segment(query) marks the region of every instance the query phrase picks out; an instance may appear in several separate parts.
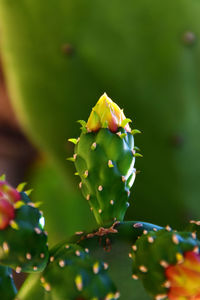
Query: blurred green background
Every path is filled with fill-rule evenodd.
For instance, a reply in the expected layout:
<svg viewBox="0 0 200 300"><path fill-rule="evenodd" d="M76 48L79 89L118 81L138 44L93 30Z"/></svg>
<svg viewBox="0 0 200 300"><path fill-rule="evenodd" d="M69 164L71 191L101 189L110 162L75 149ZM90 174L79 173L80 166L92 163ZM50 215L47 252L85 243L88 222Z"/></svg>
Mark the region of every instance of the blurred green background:
<svg viewBox="0 0 200 300"><path fill-rule="evenodd" d="M67 138L78 137L80 130L76 120L82 119L87 120L91 109L104 91L124 109L125 115L133 120L133 127L141 130L143 134L136 136L135 140L144 157L136 160L136 168L141 171L137 176L131 195L131 205L125 219L147 221L161 225L171 224L181 230L190 218L198 218L200 214L199 196L200 192L200 66L200 2L196 0L176 0L170 1L150 0L112 0L108 1L102 0L0 0L0 50L3 74L2 80L10 99L21 130L27 138L34 146L35 150L26 142L19 152L19 130L12 123L14 119L13 114L3 122L4 138L15 138L16 143L13 147L8 142L0 168L0 172L8 171L13 182L20 178L24 178L34 190L32 196L34 201L42 201L51 243L70 235L75 231L95 227L94 218L78 190L78 179L73 175L75 171L72 164L64 159L72 155L73 145L67 142ZM8 166L3 161L12 147L12 151ZM8 106L2 106L2 117L8 110ZM5 128L12 128L10 135L6 134ZM1 98L8 102L7 96L3 95L1 90Z"/></svg>

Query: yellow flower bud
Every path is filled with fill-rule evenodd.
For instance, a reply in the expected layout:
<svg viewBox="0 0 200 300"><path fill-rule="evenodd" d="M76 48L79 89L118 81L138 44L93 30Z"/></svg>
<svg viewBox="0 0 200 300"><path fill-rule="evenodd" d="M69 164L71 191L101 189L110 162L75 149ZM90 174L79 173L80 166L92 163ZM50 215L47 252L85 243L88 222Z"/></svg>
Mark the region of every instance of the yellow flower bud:
<svg viewBox="0 0 200 300"><path fill-rule="evenodd" d="M122 121L126 119L125 114L124 116L123 110L119 109L121 108L109 98L105 92L100 98L94 108L93 108L86 125L88 131L97 131L101 128L108 128L110 131L115 132L119 129L118 128L122 126ZM126 131L131 131L128 122L124 127Z"/></svg>

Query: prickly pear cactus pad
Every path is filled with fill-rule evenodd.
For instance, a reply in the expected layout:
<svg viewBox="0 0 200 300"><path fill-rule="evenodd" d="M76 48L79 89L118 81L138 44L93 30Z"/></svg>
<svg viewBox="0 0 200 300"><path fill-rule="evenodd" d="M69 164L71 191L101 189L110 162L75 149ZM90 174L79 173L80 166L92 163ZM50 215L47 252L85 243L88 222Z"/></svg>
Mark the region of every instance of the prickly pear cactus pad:
<svg viewBox="0 0 200 300"><path fill-rule="evenodd" d="M200 221L190 220L188 227L187 225L185 230L188 231L193 232L194 236L195 234L200 241Z"/></svg>
<svg viewBox="0 0 200 300"><path fill-rule="evenodd" d="M56 247L50 251L50 260L48 265L44 272L40 276L40 283L37 288L34 287L28 294L29 299L35 299L36 295L39 295L45 299L48 297L48 299L76 300L80 299L85 300L89 299L98 300L104 299L107 300L114 300L119 298L119 294L107 274L107 265L102 262L91 258L88 253L88 249L84 249L75 244L68 243ZM19 299L27 299L23 297Z"/></svg>
<svg viewBox="0 0 200 300"><path fill-rule="evenodd" d="M4 181L0 181L0 222L1 226L0 235L0 264L14 268L18 273L22 271L27 272L35 272L43 270L48 260L47 234L45 233L43 228L44 218L41 211L32 203L25 192L20 192L11 187ZM19 185L19 191L23 186Z"/></svg>
<svg viewBox="0 0 200 300"><path fill-rule="evenodd" d="M75 144L75 151L71 160L75 162L75 166L77 170L76 174L80 176L81 180L79 186L82 191L83 195L88 202L93 212L98 223L102 225L110 224L114 221L122 221L129 204L128 200L130 195L130 189L134 183L136 172L134 167L135 157L141 155L135 151L133 134L140 132L137 130L131 130L129 124L131 120L126 118L122 110L105 94L99 100L96 105L92 110L87 123L80 121L82 125L82 132L79 139L68 139Z"/></svg>
<svg viewBox="0 0 200 300"><path fill-rule="evenodd" d="M17 290L14 283L12 275L12 270L8 267L0 266L0 299L5 300L13 300L17 292Z"/></svg>
<svg viewBox="0 0 200 300"><path fill-rule="evenodd" d="M157 232L153 231L145 234L132 246L133 274L133 279L141 279L148 292L158 300L163 299L178 300L182 299L184 300L199 299L200 295L200 257L199 253L200 241L196 239L196 234L189 232L181 232L173 231L168 227L165 229Z"/></svg>
<svg viewBox="0 0 200 300"><path fill-rule="evenodd" d="M150 300L141 283L142 282L135 281L131 278L132 274L132 267L130 255L131 247L136 241L138 237L143 235L143 232L148 232L154 230L160 230L163 228L156 225L148 223L135 221L126 221L124 222L116 222L109 227L104 228L102 227L98 228L92 232L77 232L75 236L72 237L71 241L75 243L75 242L83 248L89 249L89 254L97 260L102 260L108 264L108 273L120 293L120 299L133 300Z"/></svg>

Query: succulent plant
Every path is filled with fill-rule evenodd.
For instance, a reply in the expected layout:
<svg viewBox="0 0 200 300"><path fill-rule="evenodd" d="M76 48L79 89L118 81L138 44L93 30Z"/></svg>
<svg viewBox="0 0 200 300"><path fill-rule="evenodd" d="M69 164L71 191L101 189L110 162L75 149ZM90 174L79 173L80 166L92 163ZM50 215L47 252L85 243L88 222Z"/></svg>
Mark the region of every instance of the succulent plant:
<svg viewBox="0 0 200 300"><path fill-rule="evenodd" d="M2 204L0 207L0 220L1 224L0 235L0 264L11 267L19 273L22 271L27 272L37 272L43 270L47 263L48 257L47 235L43 227L44 218L41 211L31 201L25 192L20 192L24 184L18 186L18 190L13 188L5 181L0 181L0 203Z"/></svg>
<svg viewBox="0 0 200 300"><path fill-rule="evenodd" d="M190 221L186 231L181 232L171 229L169 225L164 228L153 224L139 221L123 221L126 210L131 187L134 181L136 172L134 165L136 156L141 156L134 145L134 134L139 133L136 129L131 130L130 125L131 120L126 118L123 112L105 93L99 100L92 111L87 122L79 121L82 125L80 138L68 140L75 144L75 153L69 160L73 161L77 169L76 175L81 177L80 187L96 218L98 226L95 230L89 232L79 231L69 238L48 250L47 237L43 227L43 217L36 204L32 203L28 196L29 192L23 191L23 184L19 185L17 189L12 188L3 177L0 183L0 253L0 292L6 300L11 300L15 298L22 300L36 299L61 300L115 300L119 298L129 300L148 300L148 296L142 292L137 296L135 280L140 279L150 296L157 300L165 299L174 300L200 300L200 258L199 221ZM12 278L10 266L18 272L24 271L32 273L17 294ZM5 287L9 287L9 293L5 292Z"/></svg>
<svg viewBox="0 0 200 300"><path fill-rule="evenodd" d="M137 205L129 209L127 213L129 219L136 217L165 225L169 222L174 226L179 226L188 214L193 218L198 218L199 211L198 195L200 191L198 180L200 167L199 156L199 143L196 137L200 135L199 102L199 61L200 45L198 41L200 33L199 18L200 4L197 0L154 1L150 3L148 0L136 1L129 0L125 7L123 2L114 0L106 1L88 0L86 5L82 6L82 1L66 0L22 0L16 1L0 0L1 56L12 102L24 130L39 148L53 158L54 165L63 177L63 168L69 175L69 165L63 163L66 153L65 138L78 135L77 127L72 125L77 118L77 108L81 107L79 118L85 118L96 97L106 89L133 116L137 117L137 125L145 134L138 141L145 157L137 165L137 169L142 171L142 175L138 181L134 193ZM73 179L67 189L72 192ZM72 149L67 145L67 157ZM66 175L65 182L70 179Z"/></svg>
<svg viewBox="0 0 200 300"><path fill-rule="evenodd" d="M136 171L134 167L135 157L139 155L136 151L136 147L134 147L134 140L133 135L140 131L134 130L131 131L129 124L131 120L126 118L122 110L104 93L92 110L87 123L81 120L82 128L82 133L78 139L70 139L71 142L75 143L75 151L71 160L74 161L77 172L81 179L79 186L85 198L88 202L94 214L98 224L103 225L110 224L115 221L122 221L129 204L128 200L130 195L130 189L135 181Z"/></svg>
<svg viewBox="0 0 200 300"><path fill-rule="evenodd" d="M15 286L12 274L12 269L8 267L0 266L0 293L1 299L9 300L13 300L15 297L17 293L17 290Z"/></svg>
<svg viewBox="0 0 200 300"><path fill-rule="evenodd" d="M168 297L170 300L179 299L179 297L192 297L188 299L199 296L200 288L200 257L199 253L200 241L196 239L196 235L191 232L178 232L173 230L168 226L164 230L147 232L132 246L133 274L133 279L141 279L146 289L157 299L165 299ZM193 285L190 284L194 280ZM197 264L195 265L195 260Z"/></svg>

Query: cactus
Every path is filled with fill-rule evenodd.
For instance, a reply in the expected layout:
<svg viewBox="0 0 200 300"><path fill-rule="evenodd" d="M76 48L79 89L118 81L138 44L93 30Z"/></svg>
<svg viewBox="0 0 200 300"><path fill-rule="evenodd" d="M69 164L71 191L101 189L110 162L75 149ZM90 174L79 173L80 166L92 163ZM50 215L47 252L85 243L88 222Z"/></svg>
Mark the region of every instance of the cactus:
<svg viewBox="0 0 200 300"><path fill-rule="evenodd" d="M74 299L82 297L86 299L93 299L98 298L113 299L113 300L118 298L118 294L116 289L111 282L109 278L106 274L106 264L103 263L90 258L87 253L89 249L83 249L76 245L70 244L66 244L53 251L53 249L50 253L50 263L44 272L41 281L43 281L44 286L48 285L47 292L52 286L57 290L57 294L59 299ZM59 287L65 284L65 278L68 278L68 285L64 290Z"/></svg>
<svg viewBox="0 0 200 300"><path fill-rule="evenodd" d="M8 267L0 266L0 293L1 299L8 300L12 300L14 299L16 294L17 294L17 290L14 283L12 275L12 269Z"/></svg>
<svg viewBox="0 0 200 300"><path fill-rule="evenodd" d="M191 220L189 223L190 224L186 226L186 230L192 232L193 232L194 236L195 234L200 241L200 221Z"/></svg>
<svg viewBox="0 0 200 300"><path fill-rule="evenodd" d="M130 207L128 214L129 219L137 217L150 221L166 224L170 222L174 226L179 226L187 215L197 219L199 212L198 196L200 189L198 181L200 165L199 159L199 142L196 137L200 135L199 104L199 46L198 39L200 34L199 17L200 6L199 1L178 0L161 2L160 0L155 0L151 3L147 0L136 1L128 0L125 7L123 1L87 0L84 6L82 1L64 0L22 0L16 1L0 0L1 51L3 63L13 104L25 131L38 147L54 158L56 167L69 168L63 161L66 154L64 144L65 138L78 133L77 128L71 125L77 117L77 107L81 106L80 118L84 118L88 113L88 108L100 93L106 90L125 105L131 115L137 116L137 123L146 136L139 141L145 157L139 162L137 168L143 172L135 190L136 205L134 209ZM160 177L160 165L164 171ZM68 145L68 156L71 150ZM143 210L144 205L147 209Z"/></svg>
<svg viewBox="0 0 200 300"><path fill-rule="evenodd" d="M93 211L99 226L96 230L88 232L78 231L75 235L60 243L48 251L47 242L47 237L41 224L41 213L28 197L29 191L23 192L23 184L19 185L17 189L12 188L3 177L0 186L0 237L1 241L0 266L0 292L5 293L5 287L11 287L10 292L5 294L5 300L13 300L16 293L11 277L11 267L18 272L23 271L32 273L25 282L16 297L21 300L37 299L62 300L115 300L119 298L129 300L148 300L148 296L141 290L137 295L136 290L141 287L133 280L140 279L149 295L157 300L165 299L174 300L198 300L200 296L200 254L199 221L190 221L187 231L181 232L171 229L168 225L164 228L153 224L139 221L123 221L127 206L126 204L135 175L134 163L137 156L142 156L135 151L133 135L139 131L135 129L131 130L130 125L131 120L126 118L122 110L104 93L93 109L87 122L79 121L82 126L82 133L78 139L69 139L75 146L75 154L69 159L74 162L77 169L77 173L81 178L81 188ZM112 204L110 200L111 196L113 200Z"/></svg>
<svg viewBox="0 0 200 300"><path fill-rule="evenodd" d="M199 252L200 242L193 233L187 232L177 232L172 230L168 228L158 231L147 232L132 246L133 274L133 278L136 279L140 278L142 280L145 287L156 299L166 299L168 296L170 300L179 299L178 296L194 296L200 293L200 257ZM188 256L195 260L199 261L197 268L191 265L191 275L189 270L186 278L184 278L184 273L179 272L179 268L187 267L188 263ZM197 278L194 278L196 289L188 293L180 290L185 287L187 289L193 279L192 272L194 273L198 270ZM177 298L173 298L174 290L177 286ZM177 281L180 285L174 286L173 280ZM180 276L179 280L176 278ZM182 277L182 283L180 282ZM175 278L173 279L173 274ZM180 291L178 291L179 287Z"/></svg>
<svg viewBox="0 0 200 300"><path fill-rule="evenodd" d="M43 270L46 265L48 258L47 236L43 228L44 218L41 211L39 211L31 201L25 192L20 192L11 187L6 181L0 181L0 201L1 205L0 210L1 221L0 240L0 264L11 267L19 273L22 271L27 272L37 272ZM21 189L22 185L18 188ZM12 216L10 213L12 210ZM37 248L34 246L37 245Z"/></svg>
<svg viewBox="0 0 200 300"><path fill-rule="evenodd" d="M50 261L47 267L38 280L42 284L38 284L37 289L33 288L29 291L28 295L29 299L34 299L38 293L44 298L48 295L49 299L55 299L53 298L70 300L77 299L99 299L114 300L119 298L119 294L106 273L107 265L94 259L92 259L88 253L88 249L84 249L74 244L67 243L55 248L50 251Z"/></svg>
<svg viewBox="0 0 200 300"><path fill-rule="evenodd" d="M85 198L89 203L98 223L102 225L110 224L114 221L122 221L129 204L128 200L130 195L130 190L135 179L136 170L134 169L135 157L137 154L134 147L134 140L133 135L137 130L131 131L129 125L130 119L126 119L122 110L104 94L99 100L93 109L86 125L82 120L82 135L77 139L69 139L76 144L75 146L75 152L71 160L75 161L77 172L81 179L79 186Z"/></svg>

